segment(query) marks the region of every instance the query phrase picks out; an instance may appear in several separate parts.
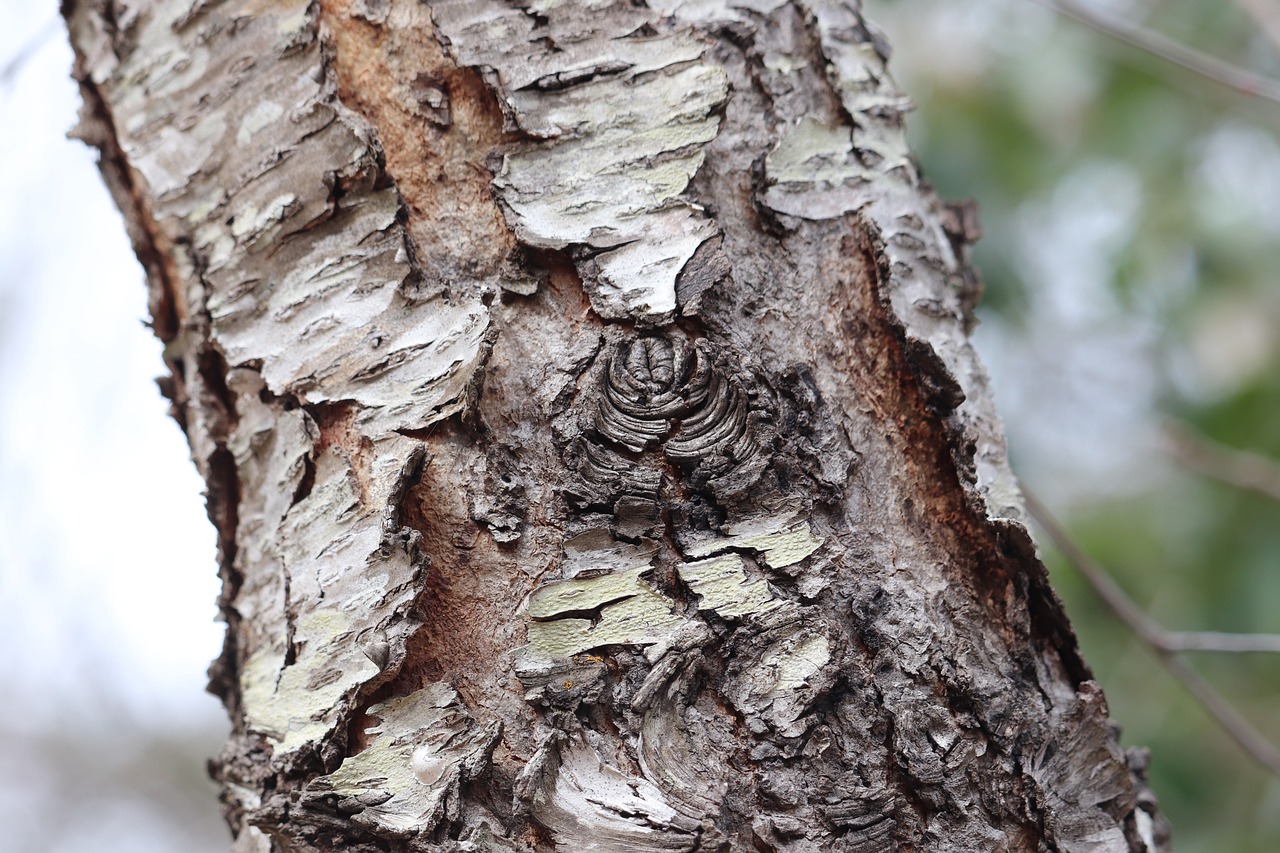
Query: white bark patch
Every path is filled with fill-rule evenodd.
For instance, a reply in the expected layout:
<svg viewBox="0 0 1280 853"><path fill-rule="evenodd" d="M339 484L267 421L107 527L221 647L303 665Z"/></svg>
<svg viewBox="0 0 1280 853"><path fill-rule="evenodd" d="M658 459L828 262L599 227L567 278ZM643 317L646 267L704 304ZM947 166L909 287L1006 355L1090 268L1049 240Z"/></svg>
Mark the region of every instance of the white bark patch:
<svg viewBox="0 0 1280 853"><path fill-rule="evenodd" d="M174 2L118 5L116 25L128 28L134 48L118 52L91 50L92 69L155 225L159 247L174 246L172 263L183 272L185 316L209 319L212 342L200 339L201 330L183 331L169 349L186 367L189 393L217 398L197 366L207 355L221 355L230 367L227 391L236 415L226 445L234 460L238 495L235 570L244 578L231 605L245 621L237 660L247 729L265 736L280 761L328 737L348 713L347 704L359 688L402 659L404 640L417 624L407 617L423 567L415 536L396 521L401 490L420 462L422 445L395 432L422 429L459 411L480 359L489 315L476 289L421 281L412 267L395 189L381 189L376 147L366 124L339 103L322 59L313 3L299 0L257 5ZM356 453L339 441L315 456L319 431L302 404L353 402ZM191 431L197 463L208 476L220 424L196 423ZM88 4L79 4L73 27L91 42L106 36ZM315 466L309 495L299 495L307 464Z"/></svg>
<svg viewBox="0 0 1280 853"><path fill-rule="evenodd" d="M250 627L244 650L256 667L269 657L282 664L287 650L287 577L281 570L281 544L278 534L305 473L305 466L311 454L318 431L307 414L297 409L279 418L258 397L264 387L260 376L254 371L238 369L230 371L226 383L237 399L237 425L226 443L242 482L265 485L242 494L239 509L239 527L244 537L236 555L236 567L242 578L237 609ZM269 676L272 685L279 666Z"/></svg>
<svg viewBox="0 0 1280 853"><path fill-rule="evenodd" d="M537 10L542 20L493 0L455 0L434 5L436 21L460 64L490 69L509 117L521 130L546 142L523 146L508 154L495 184L513 229L525 244L546 248L578 247L591 258L579 264L594 309L603 317L667 322L676 312L676 278L699 246L718 232L699 207L680 199L720 126L716 112L728 97L727 76L720 68L700 62L704 48L687 30L660 36L633 35L655 15L644 8L598 16L586 0L545 4Z"/></svg>
<svg viewBox="0 0 1280 853"><path fill-rule="evenodd" d="M784 5L785 0L659 0L648 5L680 21L703 22L751 21L754 15L765 16Z"/></svg>
<svg viewBox="0 0 1280 853"><path fill-rule="evenodd" d="M459 398L478 362L489 313L476 295L412 286L404 229L396 222L401 203L394 190L373 190L365 177L377 168L367 126L337 103L328 81L315 75L319 51L306 3L295 0L237 21L233 29L211 12L187 19L190 3L168 3L139 14L139 39L150 47L130 54L104 87L124 132L120 142L151 193L160 199L156 218L177 217L197 236L193 247L203 260L204 298L214 325L214 336L232 365L257 362L273 394L296 394L311 402L351 400L367 407L370 432L422 428L459 410ZM309 43L306 49L281 52L282 46L292 41ZM335 195L335 182L349 184Z"/></svg>
<svg viewBox="0 0 1280 853"><path fill-rule="evenodd" d="M656 550L611 542L604 532L585 535L566 543L566 571L580 574L576 577L553 581L534 590L528 601L528 645L521 650L522 670L538 669L538 662L567 658L601 646L620 644L649 646L652 659L662 654L667 643L688 620L675 612L675 603L642 577L651 570ZM729 528L731 536L712 535L683 544L687 556L712 558L678 564L676 569L683 581L700 597L701 607L728 619L774 611L786 605L774 596L766 581L749 579L740 556L722 553L736 549L756 552L763 564L776 569L798 564L820 547L824 540L814 536L807 521L797 522L789 515Z"/></svg>
<svg viewBox="0 0 1280 853"><path fill-rule="evenodd" d="M490 755L502 732L497 721L482 726L470 717L451 687L437 682L408 695L368 709L380 722L364 731L372 739L363 751L346 759L338 770L309 784L302 799L310 805L352 815L350 820L385 837L401 838L431 831L444 819L457 820L462 782L476 777L488 764Z"/></svg>
<svg viewBox="0 0 1280 853"><path fill-rule="evenodd" d="M687 651L682 654L666 656L654 666L633 703L633 709L644 713L638 734L637 757L644 776L654 782L682 814L696 818L719 811L732 771L719 756L706 750L705 743L716 738L716 730L723 732L735 729L738 724L727 709L699 707L691 704L691 688L698 682L697 651Z"/></svg>
<svg viewBox="0 0 1280 853"><path fill-rule="evenodd" d="M786 629L745 666L738 680L727 690L727 694L744 715L747 725L758 733L764 733L766 724L782 737L798 737L806 731L807 725L803 717L815 698L819 685L818 675L830 661L830 646L826 635L794 625Z"/></svg>
<svg viewBox="0 0 1280 853"><path fill-rule="evenodd" d="M588 744L577 739L557 738L543 747L530 763L522 779L533 792L530 811L534 818L553 833L557 849L577 851L634 851L640 853L693 850L697 842L693 833L698 823L682 816L669 804L661 791L650 780L626 774L606 764Z"/></svg>
<svg viewBox="0 0 1280 853"><path fill-rule="evenodd" d="M256 134L260 131L270 128L284 113L284 107L278 103L268 101L261 104L249 111L241 122L237 135L237 143L241 145L248 145Z"/></svg>
<svg viewBox="0 0 1280 853"><path fill-rule="evenodd" d="M786 131L764 162L769 186L764 195L764 202L774 210L792 216L810 219L832 218L867 205L867 190L862 186L875 180L876 172L862 165L855 151L852 128L844 126L832 126L807 116Z"/></svg>
<svg viewBox="0 0 1280 853"><path fill-rule="evenodd" d="M356 490L349 459L331 447L316 460L316 489L290 511L271 539L283 542L276 559L254 568L253 577L276 578L282 570L288 589L287 601L276 597L256 605L264 624L291 627L251 652L241 673L244 713L250 729L268 736L278 755L287 755L326 736L340 718L346 701L356 689L381 671L365 650L372 638L400 649L414 624L403 619L412 603L422 568L410 541L386 529L383 511L362 510L362 496L374 506L390 507L395 497L391 492L361 496ZM407 458L416 442L394 435L375 445L375 459L383 461ZM389 485L404 474L384 472L380 481ZM286 650L294 649L293 661L287 663ZM242 593L247 605L256 598Z"/></svg>
<svg viewBox="0 0 1280 853"><path fill-rule="evenodd" d="M249 825L243 828L232 844L230 853L273 853L273 847L270 837L256 827Z"/></svg>
<svg viewBox="0 0 1280 853"><path fill-rule="evenodd" d="M339 205L336 218L366 237L352 246L349 236L305 234L292 238L282 251L289 260L283 277L244 282L209 296L215 334L231 362L262 359L264 376L273 392L299 394L311 402L353 400L369 411L364 415L371 430L420 429L458 410L463 391L480 358L480 344L487 326L487 309L477 300L452 301L439 293L422 298L405 290L411 272L404 249L404 235L396 220L400 200L392 189L363 198L356 206ZM314 188L323 189L323 174L316 173ZM273 221L259 213L255 221Z"/></svg>
<svg viewBox="0 0 1280 853"><path fill-rule="evenodd" d="M1081 683L1077 702L1058 718L1059 738L1043 745L1031 763L1029 774L1035 781L1052 817L1053 842L1065 853L1127 853L1130 849L1123 831L1106 809L1114 800L1123 802L1130 793L1131 785L1124 757L1109 730L1105 700L1096 682Z"/></svg>

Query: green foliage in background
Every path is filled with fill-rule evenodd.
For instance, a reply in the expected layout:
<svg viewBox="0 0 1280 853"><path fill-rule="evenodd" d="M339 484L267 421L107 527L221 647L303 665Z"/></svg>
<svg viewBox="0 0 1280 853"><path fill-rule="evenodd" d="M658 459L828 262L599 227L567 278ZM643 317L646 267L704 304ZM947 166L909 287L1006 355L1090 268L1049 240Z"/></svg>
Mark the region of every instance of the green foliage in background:
<svg viewBox="0 0 1280 853"><path fill-rule="evenodd" d="M1280 505L1180 469L1155 439L1170 417L1217 441L1280 457L1280 105L1243 96L1023 0L968 4L945 0L879 0L866 9L894 44L894 73L919 106L910 129L926 175L944 197L977 199L986 232L975 253L987 285L979 347L990 362L1019 474L1067 521L1081 544L1166 629L1280 633ZM1045 557L1127 744L1152 748L1152 784L1174 826L1175 848L1186 853L1274 853L1280 849L1280 783L1247 757L1099 602L1069 565L1046 547ZM1238 4L1172 1L1111 3L1113 13L1259 73L1280 77L1280 50ZM1280 655L1195 654L1188 659L1274 742L1280 742Z"/></svg>

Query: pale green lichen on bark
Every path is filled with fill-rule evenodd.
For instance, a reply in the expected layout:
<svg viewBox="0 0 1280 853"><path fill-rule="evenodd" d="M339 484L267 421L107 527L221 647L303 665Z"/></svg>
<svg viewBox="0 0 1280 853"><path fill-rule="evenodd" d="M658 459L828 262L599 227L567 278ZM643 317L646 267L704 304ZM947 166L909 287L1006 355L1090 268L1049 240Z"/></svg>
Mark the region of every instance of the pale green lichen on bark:
<svg viewBox="0 0 1280 853"><path fill-rule="evenodd" d="M556 596L558 584L553 584L543 599L543 613L552 616L556 612L571 611L600 606L588 603L592 600L616 602L601 607L598 619L560 618L532 621L528 625L529 650L547 659L564 658L598 647L617 644L652 645L667 639L685 620L673 612L674 602L640 579L637 572L594 579L569 591L565 597ZM582 584L582 582L567 581L563 584Z"/></svg>
<svg viewBox="0 0 1280 853"><path fill-rule="evenodd" d="M684 551L691 557L703 557L733 549L756 551L767 566L777 569L794 565L816 552L822 545L824 540L814 535L807 520L797 523L784 517L777 517L754 522L741 526L754 529L725 536L694 536Z"/></svg>
<svg viewBox="0 0 1280 853"><path fill-rule="evenodd" d="M570 563L580 571L596 565L611 567L604 574L553 581L534 590L527 605L529 651L546 659L566 658L595 648L614 644L661 645L689 620L675 612L675 602L652 586L643 576L652 571L653 549L616 545L599 550L568 548ZM740 556L727 555L675 564L679 576L701 600L701 607L731 619L774 610L785 603L775 598L765 581L748 579ZM684 549L689 557L700 558L736 549L757 552L764 565L777 569L795 565L814 553L824 541L813 534L809 524L784 516L752 522L749 531L732 536L706 536L693 539ZM558 615L598 609L597 619ZM637 564L624 569L627 559ZM603 555L593 562L592 553Z"/></svg>
<svg viewBox="0 0 1280 853"><path fill-rule="evenodd" d="M724 617L740 617L751 613L766 612L781 606L783 602L775 598L764 580L749 580L742 559L736 555L726 555L706 560L677 564L677 570L681 578L700 599L700 609L709 609Z"/></svg>
<svg viewBox="0 0 1280 853"><path fill-rule="evenodd" d="M529 615L535 619L547 619L565 611L594 609L604 604L632 596L645 588L640 576L652 567L646 564L623 572L617 572L599 576L558 581L539 588L531 595L528 607Z"/></svg>

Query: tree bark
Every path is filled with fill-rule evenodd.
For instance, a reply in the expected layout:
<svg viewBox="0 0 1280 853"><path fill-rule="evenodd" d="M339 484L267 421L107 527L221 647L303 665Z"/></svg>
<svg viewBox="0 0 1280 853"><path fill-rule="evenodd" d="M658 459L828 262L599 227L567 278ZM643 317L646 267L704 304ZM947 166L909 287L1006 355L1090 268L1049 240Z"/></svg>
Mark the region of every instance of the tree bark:
<svg viewBox="0 0 1280 853"><path fill-rule="evenodd" d="M886 72L887 46L854 5L822 0L500 2L496 0L68 0L65 7L86 103L78 134L95 146L149 280L151 309L172 375L161 381L208 485L209 514L218 530L227 643L210 674L234 733L212 766L238 851L406 850L565 851L1151 851L1167 849L1167 834L1136 752L1125 753L1028 535L986 378L968 340L979 283L967 256L978 229L972 207L942 204L922 181L902 134L907 101Z"/></svg>

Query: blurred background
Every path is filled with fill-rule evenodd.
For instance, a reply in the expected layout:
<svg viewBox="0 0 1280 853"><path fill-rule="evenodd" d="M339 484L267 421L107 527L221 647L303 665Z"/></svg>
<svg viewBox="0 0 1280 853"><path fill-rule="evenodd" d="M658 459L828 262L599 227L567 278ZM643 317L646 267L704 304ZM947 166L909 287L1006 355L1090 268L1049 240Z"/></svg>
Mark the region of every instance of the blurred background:
<svg viewBox="0 0 1280 853"><path fill-rule="evenodd" d="M910 131L927 176L945 197L977 199L986 232L975 253L988 286L976 339L993 377L1018 473L1144 610L1169 629L1280 633L1280 503L1222 482L1231 474L1217 455L1189 466L1188 450L1207 440L1261 454L1245 466L1264 480L1280 444L1280 104L1234 91L1028 0L867 0L867 11L890 36L897 79L919 104ZM0 851L225 851L228 842L203 765L227 733L222 709L203 689L205 668L220 648L213 535L184 441L152 381L163 370L159 346L146 328L143 278L86 146L63 139L79 105L67 47L53 0L0 0L0 310L0 656L0 750ZM1152 748L1151 778L1182 853L1280 851L1280 782L1238 749L1039 534L1053 576L1128 744ZM1265 76L1280 78L1280 0L1120 0L1089 5ZM1195 654L1186 658L1273 742L1280 742L1280 655ZM1171 443L1171 424L1192 437Z"/></svg>

